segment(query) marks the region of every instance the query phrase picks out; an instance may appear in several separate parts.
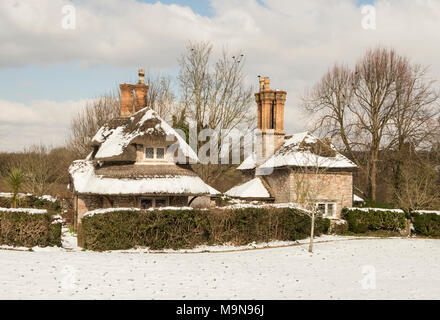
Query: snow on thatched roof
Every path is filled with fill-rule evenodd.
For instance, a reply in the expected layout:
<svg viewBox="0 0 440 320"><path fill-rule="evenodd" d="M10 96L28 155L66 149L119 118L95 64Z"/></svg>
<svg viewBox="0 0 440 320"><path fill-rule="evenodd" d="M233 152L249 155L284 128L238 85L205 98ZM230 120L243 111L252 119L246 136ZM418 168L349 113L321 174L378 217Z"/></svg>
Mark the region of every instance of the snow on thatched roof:
<svg viewBox="0 0 440 320"><path fill-rule="evenodd" d="M192 195L208 195L210 192L207 186L197 175L188 173L180 170L164 172L151 172L139 174L135 177L125 176L127 177L113 176L111 170L102 175L98 174L100 169L95 169L95 165L92 161L82 160L77 160L69 167L69 172L72 178L75 191L79 193L92 194L122 195L133 194L169 194ZM144 170L155 169L159 166L137 166L140 168L146 168Z"/></svg>
<svg viewBox="0 0 440 320"><path fill-rule="evenodd" d="M353 201L356 202L365 202L365 201L364 199L360 197L355 194L353 196Z"/></svg>
<svg viewBox="0 0 440 320"><path fill-rule="evenodd" d="M227 191L225 194L231 197L242 198L255 198L253 199L262 198L271 198L270 192L267 189L260 177L257 177L241 185L236 186Z"/></svg>
<svg viewBox="0 0 440 320"><path fill-rule="evenodd" d="M210 195L212 196L219 195L222 193L220 192L214 188L207 184L205 185L208 187Z"/></svg>
<svg viewBox="0 0 440 320"><path fill-rule="evenodd" d="M253 153L248 156L240 165L237 169L240 170L245 170L254 169L256 166L256 155L254 151Z"/></svg>
<svg viewBox="0 0 440 320"><path fill-rule="evenodd" d="M356 166L353 162L338 152L332 144L324 139L320 139L308 132L295 134L285 140L284 144L270 157L262 164L257 168L265 169L269 168L290 166L299 167L311 167L334 168L355 168ZM255 154L251 154L237 169L241 170L255 169L257 167Z"/></svg>
<svg viewBox="0 0 440 320"><path fill-rule="evenodd" d="M198 162L199 160L196 154L180 135L153 110L149 108L144 108L129 117L115 118L100 128L92 140L92 145L99 146L98 150L93 159L102 160L109 159L120 156L125 150L132 140L138 137L148 135L158 135L167 136L170 140L176 139L182 154L192 162Z"/></svg>

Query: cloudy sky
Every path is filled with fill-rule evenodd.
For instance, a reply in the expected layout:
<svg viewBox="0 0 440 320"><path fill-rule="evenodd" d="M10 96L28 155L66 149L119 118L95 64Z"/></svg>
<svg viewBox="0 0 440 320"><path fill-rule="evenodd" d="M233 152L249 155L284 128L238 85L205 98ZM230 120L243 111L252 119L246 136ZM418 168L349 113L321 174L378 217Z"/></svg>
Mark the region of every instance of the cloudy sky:
<svg viewBox="0 0 440 320"><path fill-rule="evenodd" d="M119 83L136 81L139 66L151 71L177 74L177 59L183 51L188 40L210 40L218 52L225 46L232 51L242 50L245 54L247 81L257 86L257 75L270 76L272 87L287 90L286 131L293 132L308 128L297 96L315 83L330 66L336 62L351 64L359 58L365 49L379 44L394 47L401 53L409 56L415 62L430 66L433 79L440 77L440 0L196 0L192 1L174 0L158 1L112 0L0 0L0 151L20 150L31 143L43 142L58 145L64 142L71 118L87 101L116 88ZM373 5L376 13L376 29L365 29L361 23L366 16L362 11L363 5ZM66 13L62 8L71 4L75 9L76 24L74 29L64 29Z"/></svg>

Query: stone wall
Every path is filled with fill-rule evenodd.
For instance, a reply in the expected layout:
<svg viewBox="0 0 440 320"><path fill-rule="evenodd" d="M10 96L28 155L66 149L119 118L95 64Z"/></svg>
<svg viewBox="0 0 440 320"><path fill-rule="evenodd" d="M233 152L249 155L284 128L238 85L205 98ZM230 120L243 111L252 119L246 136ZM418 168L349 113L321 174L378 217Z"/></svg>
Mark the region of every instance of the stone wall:
<svg viewBox="0 0 440 320"><path fill-rule="evenodd" d="M291 188L289 184L290 183L289 178L291 173L289 169L275 169L271 174L267 175L261 176L267 183L269 185L276 203L286 203L291 202L291 191L290 193Z"/></svg>
<svg viewBox="0 0 440 320"><path fill-rule="evenodd" d="M351 172L333 172L311 173L291 172L290 179L290 202L296 202L298 196L301 196L301 193L307 193L313 202L336 203L336 212L339 218L343 207L352 207L353 191L353 177Z"/></svg>

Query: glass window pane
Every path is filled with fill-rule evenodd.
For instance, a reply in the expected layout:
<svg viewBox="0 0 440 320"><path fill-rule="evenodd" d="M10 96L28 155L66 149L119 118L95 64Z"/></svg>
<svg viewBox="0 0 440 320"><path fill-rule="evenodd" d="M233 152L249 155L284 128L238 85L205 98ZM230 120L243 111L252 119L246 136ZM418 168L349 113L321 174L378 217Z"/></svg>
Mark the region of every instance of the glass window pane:
<svg viewBox="0 0 440 320"><path fill-rule="evenodd" d="M152 199L141 199L141 208L144 209L151 208L152 206Z"/></svg>
<svg viewBox="0 0 440 320"><path fill-rule="evenodd" d="M155 206L158 207L165 207L166 205L166 199L155 199Z"/></svg>
<svg viewBox="0 0 440 320"><path fill-rule="evenodd" d="M165 152L164 148L157 148L156 151L156 155L157 159L163 159L164 157L164 150Z"/></svg>
<svg viewBox="0 0 440 320"><path fill-rule="evenodd" d="M148 159L153 159L154 157L154 148L146 148L145 153L145 158Z"/></svg>
<svg viewBox="0 0 440 320"><path fill-rule="evenodd" d="M327 207L327 212L329 216L333 216L335 211L335 205L333 204L328 204Z"/></svg>
<svg viewBox="0 0 440 320"><path fill-rule="evenodd" d="M318 204L318 211L322 214L324 215L325 213L325 204Z"/></svg>

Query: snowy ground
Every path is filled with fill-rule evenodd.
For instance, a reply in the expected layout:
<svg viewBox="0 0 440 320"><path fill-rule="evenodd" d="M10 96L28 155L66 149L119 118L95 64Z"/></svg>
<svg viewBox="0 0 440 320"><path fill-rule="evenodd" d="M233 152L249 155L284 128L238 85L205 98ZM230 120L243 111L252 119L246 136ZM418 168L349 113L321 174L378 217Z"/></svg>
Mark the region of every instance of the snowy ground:
<svg viewBox="0 0 440 320"><path fill-rule="evenodd" d="M70 249L47 248L34 251L0 250L0 299L127 299L131 298L140 299L375 299L440 299L440 240L414 239L355 239L329 237L320 239L330 242L316 243L314 254L307 253L307 244L278 248L255 249L246 251L206 253L146 253L138 251L101 253L75 250L74 243L66 239L63 244Z"/></svg>

